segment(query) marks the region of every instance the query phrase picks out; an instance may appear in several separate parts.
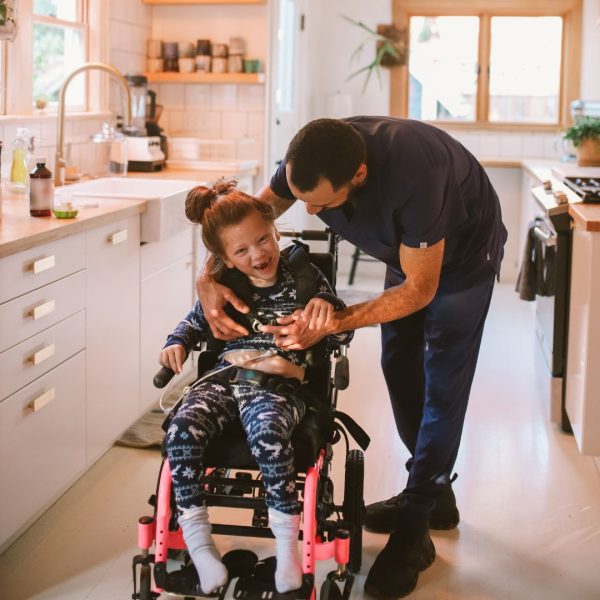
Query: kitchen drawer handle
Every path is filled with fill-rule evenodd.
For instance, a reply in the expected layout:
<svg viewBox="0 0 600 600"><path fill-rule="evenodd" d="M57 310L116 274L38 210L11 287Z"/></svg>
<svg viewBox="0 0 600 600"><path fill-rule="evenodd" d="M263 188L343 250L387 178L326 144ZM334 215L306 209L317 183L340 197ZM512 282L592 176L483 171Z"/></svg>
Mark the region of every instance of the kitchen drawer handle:
<svg viewBox="0 0 600 600"><path fill-rule="evenodd" d="M42 259L37 260L32 263L31 268L34 274L37 274L52 268L55 266L55 255L51 255Z"/></svg>
<svg viewBox="0 0 600 600"><path fill-rule="evenodd" d="M32 355L31 360L33 363L33 365L37 365L43 362L55 354L55 344L51 344L40 350Z"/></svg>
<svg viewBox="0 0 600 600"><path fill-rule="evenodd" d="M123 229L109 236L109 240L112 245L116 245L123 242L127 240L128 236L128 231L127 229Z"/></svg>
<svg viewBox="0 0 600 600"><path fill-rule="evenodd" d="M55 399L55 388L52 388L31 402L29 406L34 413L40 410L50 402Z"/></svg>
<svg viewBox="0 0 600 600"><path fill-rule="evenodd" d="M32 313L33 319L36 320L51 313L55 310L55 300L52 300L40 305L33 308Z"/></svg>

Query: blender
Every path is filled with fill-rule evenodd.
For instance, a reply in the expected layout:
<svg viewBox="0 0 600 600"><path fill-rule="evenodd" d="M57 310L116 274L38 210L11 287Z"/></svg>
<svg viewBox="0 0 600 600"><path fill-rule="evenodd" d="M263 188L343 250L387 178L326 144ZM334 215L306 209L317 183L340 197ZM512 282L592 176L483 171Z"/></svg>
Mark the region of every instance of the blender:
<svg viewBox="0 0 600 600"><path fill-rule="evenodd" d="M124 76L130 87L132 102L132 126L123 130L128 137L127 151L128 155L128 171L145 172L161 171L165 163L165 154L161 148L161 139L160 134L157 135L154 129L149 132L146 127L147 123L146 109L147 95L151 98L150 107L154 106L155 93L148 89L148 80L146 76L139 74L128 74Z"/></svg>

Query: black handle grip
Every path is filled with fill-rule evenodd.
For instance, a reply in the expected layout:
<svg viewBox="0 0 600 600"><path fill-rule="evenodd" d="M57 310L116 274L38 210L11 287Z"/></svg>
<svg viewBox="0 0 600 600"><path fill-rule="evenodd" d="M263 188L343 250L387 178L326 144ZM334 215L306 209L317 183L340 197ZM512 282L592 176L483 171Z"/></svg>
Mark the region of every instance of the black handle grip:
<svg viewBox="0 0 600 600"><path fill-rule="evenodd" d="M340 390L344 390L348 387L349 383L349 362L347 356L342 355L336 359L334 375L334 383L336 388Z"/></svg>
<svg viewBox="0 0 600 600"><path fill-rule="evenodd" d="M160 388L164 388L175 375L174 371L168 367L162 367L160 371L154 376L153 383L155 387Z"/></svg>
<svg viewBox="0 0 600 600"><path fill-rule="evenodd" d="M290 230L280 230L279 234L285 237L289 237L300 238L307 241L318 240L329 241L329 235L328 231L324 230L304 230L300 231Z"/></svg>

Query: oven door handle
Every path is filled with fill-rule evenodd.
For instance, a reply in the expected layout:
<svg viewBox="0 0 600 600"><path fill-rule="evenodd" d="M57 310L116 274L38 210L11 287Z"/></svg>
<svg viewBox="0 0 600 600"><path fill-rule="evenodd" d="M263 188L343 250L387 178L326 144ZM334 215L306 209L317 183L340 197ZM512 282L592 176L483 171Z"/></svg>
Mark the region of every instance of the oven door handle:
<svg viewBox="0 0 600 600"><path fill-rule="evenodd" d="M557 242L557 236L549 232L545 231L536 225L533 229L533 233L536 238L541 241L547 246L556 246Z"/></svg>

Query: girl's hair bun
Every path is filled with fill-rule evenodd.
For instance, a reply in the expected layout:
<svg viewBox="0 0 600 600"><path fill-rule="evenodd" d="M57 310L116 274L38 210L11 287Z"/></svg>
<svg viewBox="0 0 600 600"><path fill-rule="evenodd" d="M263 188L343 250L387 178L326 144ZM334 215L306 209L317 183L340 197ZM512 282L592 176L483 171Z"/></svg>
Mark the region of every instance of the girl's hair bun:
<svg viewBox="0 0 600 600"><path fill-rule="evenodd" d="M205 216L206 211L210 209L220 196L224 196L230 193L236 189L236 181L220 179L214 183L212 187L199 186L195 187L188 193L185 204L185 212L188 219L195 223L202 224Z"/></svg>

